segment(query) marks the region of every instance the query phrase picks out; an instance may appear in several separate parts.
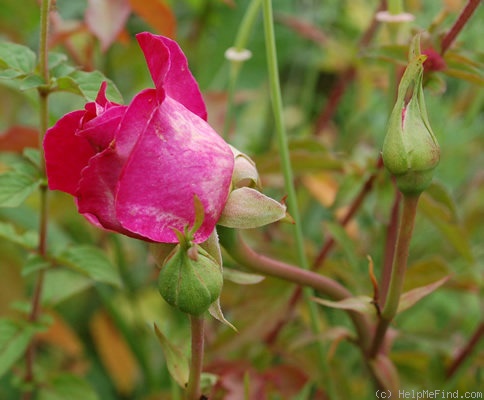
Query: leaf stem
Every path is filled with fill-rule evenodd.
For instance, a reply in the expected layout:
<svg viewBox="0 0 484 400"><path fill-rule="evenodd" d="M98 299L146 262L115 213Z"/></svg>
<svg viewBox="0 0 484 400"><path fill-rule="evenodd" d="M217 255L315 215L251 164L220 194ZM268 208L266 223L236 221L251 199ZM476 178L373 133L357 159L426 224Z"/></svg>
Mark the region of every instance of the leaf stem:
<svg viewBox="0 0 484 400"><path fill-rule="evenodd" d="M189 378L186 395L186 400L201 400L201 391L200 382L203 365L204 349L204 321L203 317L195 316L190 315L191 331L191 354Z"/></svg>
<svg viewBox="0 0 484 400"><path fill-rule="evenodd" d="M377 326L375 335L370 353L370 357L376 357L383 341L388 328L390 324L397 312L404 281L407 265L410 244L415 221L416 212L420 194L415 195L403 195L403 207L399 230L389 285L385 303L381 313L381 317Z"/></svg>

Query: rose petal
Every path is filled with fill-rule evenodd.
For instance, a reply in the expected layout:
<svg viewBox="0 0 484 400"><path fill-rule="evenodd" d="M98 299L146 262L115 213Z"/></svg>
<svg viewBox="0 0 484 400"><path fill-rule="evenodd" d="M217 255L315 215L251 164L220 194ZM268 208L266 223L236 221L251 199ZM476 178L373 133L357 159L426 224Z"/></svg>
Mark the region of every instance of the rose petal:
<svg viewBox="0 0 484 400"><path fill-rule="evenodd" d="M49 188L52 190L60 190L75 196L82 169L87 165L89 160L95 153L92 147L86 139L74 134L79 127L80 121L84 114L84 110L79 110L67 114L63 117L52 127L47 131L43 143L44 147Z"/></svg>
<svg viewBox="0 0 484 400"><path fill-rule="evenodd" d="M151 34L152 33L145 32L135 35L143 52L153 80L157 89L162 88L166 91L166 96L173 98L191 111L203 119L207 121L207 113L205 104L196 81L188 68L188 63L186 58L178 44L174 41L168 38Z"/></svg>
<svg viewBox="0 0 484 400"><path fill-rule="evenodd" d="M229 147L209 125L175 101L167 97L155 111L152 118L146 125L124 168L118 187L116 206L117 216L122 225L129 230L159 242L173 243L179 241L172 229L182 230L188 225L194 222L193 196L197 195L204 206L205 216L204 222L195 235L195 242L199 243L205 241L212 232L227 199L233 170L233 155Z"/></svg>
<svg viewBox="0 0 484 400"><path fill-rule="evenodd" d="M83 170L77 195L79 212L96 225L125 234L129 236L140 237L139 235L134 234L122 227L117 218L115 210L115 196L122 169L127 159L146 124L151 119L151 115L158 104L156 100L157 94L154 89L149 89L139 93L127 108L122 120L114 134L114 142L102 152L91 158L87 167Z"/></svg>
<svg viewBox="0 0 484 400"><path fill-rule="evenodd" d="M123 160L118 156L113 148L109 148L95 156L89 161L89 165L83 172L77 199L77 203L79 212L92 223L97 226L105 229L118 232L132 237L146 239L138 235L134 234L122 226L117 219L115 209L115 194L117 182L123 166Z"/></svg>

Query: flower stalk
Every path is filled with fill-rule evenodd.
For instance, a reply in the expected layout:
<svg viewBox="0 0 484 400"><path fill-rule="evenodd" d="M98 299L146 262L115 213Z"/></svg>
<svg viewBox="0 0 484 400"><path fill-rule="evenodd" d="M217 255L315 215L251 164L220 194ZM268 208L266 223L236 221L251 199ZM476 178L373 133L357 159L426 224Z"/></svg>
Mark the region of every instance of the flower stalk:
<svg viewBox="0 0 484 400"><path fill-rule="evenodd" d="M186 400L199 400L201 397L201 388L200 383L203 366L204 348L204 320L203 316L196 316L190 315L191 331L191 354L189 378L186 394Z"/></svg>
<svg viewBox="0 0 484 400"><path fill-rule="evenodd" d="M417 208L420 195L404 195L402 200L403 208L393 263L388 291L386 298L377 327L370 353L371 358L376 357L383 341L386 333L391 322L397 313L399 303L402 292L407 265L410 244L414 227Z"/></svg>

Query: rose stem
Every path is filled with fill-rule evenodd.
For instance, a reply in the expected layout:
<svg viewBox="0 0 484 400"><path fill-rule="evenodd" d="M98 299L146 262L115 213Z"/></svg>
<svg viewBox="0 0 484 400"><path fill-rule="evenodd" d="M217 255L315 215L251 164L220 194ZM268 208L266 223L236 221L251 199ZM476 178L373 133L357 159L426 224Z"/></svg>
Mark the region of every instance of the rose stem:
<svg viewBox="0 0 484 400"><path fill-rule="evenodd" d="M293 174L290 160L287 136L283 120L283 107L279 79L277 53L275 39L272 6L271 0L263 0L263 20L270 91L279 153L284 177L288 209L294 220L293 231L296 247L297 256L300 267L305 270L309 269L308 263L304 249L304 245L299 212L293 178ZM309 311L311 327L314 333L318 334L319 330L318 319L318 312L316 304L310 300L312 293L311 289L305 287L304 296ZM323 369L327 367L322 343L319 340L317 345L319 349L318 353L320 360L320 364ZM328 391L330 395L333 390L331 381L329 378Z"/></svg>
<svg viewBox="0 0 484 400"><path fill-rule="evenodd" d="M186 400L199 400L201 396L200 380L203 366L204 348L204 321L203 317L190 315L191 331L191 354L189 378L186 395Z"/></svg>
<svg viewBox="0 0 484 400"><path fill-rule="evenodd" d="M414 226L417 207L420 194L414 195L403 195L402 201L403 207L399 230L389 285L385 303L381 313L381 317L378 323L372 346L370 352L370 357L376 357L383 341L389 325L397 313L400 297L402 292L407 264L410 243Z"/></svg>
<svg viewBox="0 0 484 400"><path fill-rule="evenodd" d="M397 238L399 223L399 213L401 201L401 193L395 188L395 196L390 215L390 220L386 230L386 237L383 266L381 274L380 288L380 297L379 304L382 308L385 302L390 280Z"/></svg>
<svg viewBox="0 0 484 400"><path fill-rule="evenodd" d="M455 23L442 40L441 47L441 55L443 55L449 48L459 33L463 28L474 12L480 4L480 0L468 0L468 1Z"/></svg>
<svg viewBox="0 0 484 400"><path fill-rule="evenodd" d="M261 0L252 0L247 9L238 30L234 43L234 47L238 50L245 49L249 40L250 32L257 18L259 9L261 4ZM226 113L224 121L223 136L226 140L228 138L233 118L235 89L238 78L243 62L230 60L230 66L228 90L228 96Z"/></svg>
<svg viewBox="0 0 484 400"><path fill-rule="evenodd" d="M41 170L43 178L45 175L45 164L42 144L45 133L48 127L48 99L49 91L47 87L49 82L48 55L47 45L50 4L50 0L42 0L40 12L40 29L39 62L40 69L45 85L38 88L39 95L40 115L39 143L40 157L42 165ZM42 257L46 255L47 232L48 211L47 196L47 188L45 184L41 184L39 189L40 203L39 240L37 248L37 253ZM27 347L25 356L26 368L24 379L27 389L22 398L28 400L32 398L32 389L29 384L34 381L34 365L36 349L34 341L31 341ZM28 319L33 323L37 321L41 312L41 300L44 281L44 270L39 270L31 301L31 310Z"/></svg>

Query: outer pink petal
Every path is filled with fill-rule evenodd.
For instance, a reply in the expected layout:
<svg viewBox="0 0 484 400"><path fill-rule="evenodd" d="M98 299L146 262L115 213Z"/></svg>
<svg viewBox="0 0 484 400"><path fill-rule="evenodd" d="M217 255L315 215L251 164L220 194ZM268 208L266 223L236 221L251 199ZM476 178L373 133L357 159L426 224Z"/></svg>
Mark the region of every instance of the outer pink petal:
<svg viewBox="0 0 484 400"><path fill-rule="evenodd" d="M170 98L166 98L147 124L122 173L117 193L116 204L117 217L123 226L127 229L158 242L169 242L173 243L178 241L172 229L182 230L194 221L193 199L196 194L203 204L205 212L205 220L195 236L195 242L205 241L212 232L225 204L229 191L233 168L233 155L231 149L207 123Z"/></svg>
<svg viewBox="0 0 484 400"><path fill-rule="evenodd" d="M89 160L96 152L85 138L76 136L76 131L79 127L80 121L84 114L84 110L78 110L65 115L52 127L46 133L43 144L45 153L47 175L49 188L53 190L61 190L75 196L78 186L82 169L87 165Z"/></svg>
<svg viewBox="0 0 484 400"><path fill-rule="evenodd" d="M157 89L163 88L167 97L170 97L182 104L191 111L203 119L207 121L207 113L205 104L197 83L189 69L187 60L178 44L174 41L168 38L151 34L152 33L144 32L136 35L138 41L144 55L153 80Z"/></svg>
<svg viewBox="0 0 484 400"><path fill-rule="evenodd" d="M88 168L83 171L77 198L77 202L79 213L83 214L89 221L98 227L124 234L132 237L146 239L137 235L124 228L117 219L115 211L115 203L114 194L116 190L117 181L121 172L123 165L123 160L118 156L113 148L109 148L90 159Z"/></svg>
<svg viewBox="0 0 484 400"><path fill-rule="evenodd" d="M115 195L120 175L129 155L149 120L158 103L156 101L157 94L155 89L148 89L138 94L125 111L124 116L115 133L114 140L111 145L91 159L87 168L83 170L77 195L79 212L85 215L88 220L101 227L135 237L141 237L122 227L117 218L115 210Z"/></svg>

